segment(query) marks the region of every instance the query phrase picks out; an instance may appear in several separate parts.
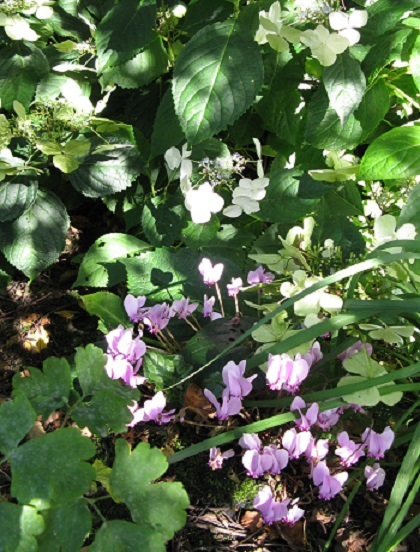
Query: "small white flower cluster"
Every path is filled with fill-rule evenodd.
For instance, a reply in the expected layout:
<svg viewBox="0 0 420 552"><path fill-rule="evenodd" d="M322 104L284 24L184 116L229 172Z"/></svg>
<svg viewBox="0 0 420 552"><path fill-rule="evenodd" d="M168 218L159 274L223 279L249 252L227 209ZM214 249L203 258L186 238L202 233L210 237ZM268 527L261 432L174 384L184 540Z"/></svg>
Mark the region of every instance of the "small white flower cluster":
<svg viewBox="0 0 420 552"><path fill-rule="evenodd" d="M0 8L0 27L3 26L8 37L13 40L25 40L33 42L37 40L39 36L36 32L32 30L29 24L21 14L35 17L40 20L49 19L53 14L53 10L50 6L54 3L49 0L32 0L29 2L24 2L22 8L17 3L6 2Z"/></svg>

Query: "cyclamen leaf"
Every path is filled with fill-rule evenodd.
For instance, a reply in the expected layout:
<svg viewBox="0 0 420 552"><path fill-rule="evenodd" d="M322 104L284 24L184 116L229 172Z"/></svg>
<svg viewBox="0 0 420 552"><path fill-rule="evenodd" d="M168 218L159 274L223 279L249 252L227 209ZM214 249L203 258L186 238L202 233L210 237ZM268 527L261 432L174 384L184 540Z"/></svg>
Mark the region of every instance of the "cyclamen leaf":
<svg viewBox="0 0 420 552"><path fill-rule="evenodd" d="M33 367L29 367L30 377L22 378L17 373L13 379L13 383L14 389L25 394L30 401L37 414L42 416L45 421L52 412L66 403L72 386L72 381L70 367L66 359L54 357L51 357L43 362L43 371L37 369Z"/></svg>
<svg viewBox="0 0 420 552"><path fill-rule="evenodd" d="M251 36L236 28L234 22L228 21L205 27L188 42L177 59L174 69L173 90L175 109L189 144L197 144L212 136L234 122L254 101L263 81L263 65L258 46Z"/></svg>
<svg viewBox="0 0 420 552"><path fill-rule="evenodd" d="M12 401L8 401L0 405L0 452L4 455L8 454L17 447L19 443L33 426L36 420L36 414L26 396L22 393L18 393Z"/></svg>
<svg viewBox="0 0 420 552"><path fill-rule="evenodd" d="M127 442L121 439L116 442L115 450L116 454L111 474L110 481L113 499L124 501L129 509L135 522L142 526L154 528L166 541L172 538L173 534L183 526L186 520L186 509L189 504L188 496L180 482L162 482L153 484L151 483L165 473L168 467L167 459L159 449L150 447L147 443L141 442L133 451Z"/></svg>
<svg viewBox="0 0 420 552"><path fill-rule="evenodd" d="M42 515L34 508L30 506L23 506L11 503L3 502L0 505L0 550L7 552L36 552L38 548L37 542L35 537L39 535L44 531L45 525Z"/></svg>
<svg viewBox="0 0 420 552"><path fill-rule="evenodd" d="M366 87L366 79L358 62L345 51L342 55L338 56L336 61L333 65L324 68L323 79L324 85L329 98L331 107L335 110L339 117L342 125L344 126L361 101Z"/></svg>
<svg viewBox="0 0 420 552"><path fill-rule="evenodd" d="M40 549L44 552L73 552L81 549L85 538L91 529L92 516L86 502L82 499L67 504L58 506L43 511L42 514L45 520L46 529L38 538Z"/></svg>
<svg viewBox="0 0 420 552"><path fill-rule="evenodd" d="M11 223L0 223L0 246L9 262L21 271L32 280L43 270L53 263L57 259L64 248L66 234L69 227L69 218L61 200L51 192L39 190L35 201L28 210Z"/></svg>
<svg viewBox="0 0 420 552"><path fill-rule="evenodd" d="M99 317L100 321L99 329L105 333L107 333L121 324L127 327L130 323L121 298L113 293L100 291L96 293L91 294L80 297L87 312L92 315Z"/></svg>
<svg viewBox="0 0 420 552"><path fill-rule="evenodd" d="M69 180L76 190L88 197L99 198L124 190L129 187L141 172L142 168L142 161L138 152L131 146L114 144L116 145L102 147L89 154L80 165L78 169L69 175Z"/></svg>
<svg viewBox="0 0 420 552"><path fill-rule="evenodd" d="M36 181L29 181L20 183L12 182L7 182L0 185L0 222L4 222L13 220L21 216L26 210L30 208L36 198L38 186Z"/></svg>
<svg viewBox="0 0 420 552"><path fill-rule="evenodd" d="M164 536L152 528L142 526L122 520L114 520L109 522L105 522L96 534L94 542L89 548L89 552L114 552L117 550L120 552L129 552L138 549L139 543L141 543L141 548L142 552L165 552L166 549Z"/></svg>
<svg viewBox="0 0 420 552"><path fill-rule="evenodd" d="M363 157L360 167L359 178L365 180L374 180L403 179L420 174L420 127L416 126L405 126L407 127L395 128L377 138L368 148Z"/></svg>
<svg viewBox="0 0 420 552"><path fill-rule="evenodd" d="M11 461L12 475L11 494L21 503L33 505L40 509L46 509L56 505L65 504L83 495L88 489L95 476L95 469L86 461L95 454L95 446L87 437L83 437L77 428L64 428L51 433L47 433L22 445L13 453Z"/></svg>
<svg viewBox="0 0 420 552"><path fill-rule="evenodd" d="M110 66L119 64L132 58L149 42L154 27L156 14L156 4L155 0L120 0L113 8L108 11L98 26L95 33L95 38L100 64Z"/></svg>

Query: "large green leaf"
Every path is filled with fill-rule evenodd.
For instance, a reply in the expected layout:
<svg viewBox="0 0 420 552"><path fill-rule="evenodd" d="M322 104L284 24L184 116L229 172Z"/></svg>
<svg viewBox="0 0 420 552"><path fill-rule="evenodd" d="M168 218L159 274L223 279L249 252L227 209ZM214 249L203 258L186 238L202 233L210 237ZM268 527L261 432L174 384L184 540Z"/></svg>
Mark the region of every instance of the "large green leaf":
<svg viewBox="0 0 420 552"><path fill-rule="evenodd" d="M0 222L4 222L14 220L23 214L23 212L30 208L35 200L38 188L37 181L30 181L25 183L7 182L0 185Z"/></svg>
<svg viewBox="0 0 420 552"><path fill-rule="evenodd" d="M420 174L420 126L407 126L405 127L395 128L377 138L368 148L362 159L359 174L359 178L366 180L389 179L404 179L411 176L415 176Z"/></svg>
<svg viewBox="0 0 420 552"><path fill-rule="evenodd" d="M205 27L188 42L177 59L174 70L173 91L176 112L189 143L196 144L212 136L234 122L254 101L263 81L263 65L258 46L251 35L236 27L234 22L228 21Z"/></svg>
<svg viewBox="0 0 420 552"><path fill-rule="evenodd" d="M145 203L141 219L142 227L146 237L153 246L171 246L179 237L181 231L186 217L186 210L182 205L184 197L180 194L175 194L164 198L160 196L152 198Z"/></svg>
<svg viewBox="0 0 420 552"><path fill-rule="evenodd" d="M129 89L138 88L148 84L163 74L166 70L168 66L168 54L163 44L162 38L156 35L142 52L125 62L111 67L107 67L102 77L102 84L104 87L110 84L116 84L123 88Z"/></svg>
<svg viewBox="0 0 420 552"><path fill-rule="evenodd" d="M43 552L74 552L81 549L85 538L91 529L91 514L86 502L82 498L68 504L61 505L43 511L42 514L45 520L46 528L44 532L38 537L38 541L40 548Z"/></svg>
<svg viewBox="0 0 420 552"><path fill-rule="evenodd" d="M49 65L47 59L41 50L32 44L19 42L19 54L14 47L0 49L0 87L1 107L11 111L13 105L13 101L19 101L24 107L28 108L35 92L36 86L43 76L49 72Z"/></svg>
<svg viewBox="0 0 420 552"><path fill-rule="evenodd" d="M150 527L141 526L136 524L121 520L114 520L109 522L105 522L96 534L94 542L89 548L89 552L131 552L139 548L139 543L141 543L141 552L165 552L166 548L165 543L166 541L162 534Z"/></svg>
<svg viewBox="0 0 420 552"><path fill-rule="evenodd" d="M27 398L22 392L15 396L13 400L4 403L0 405L0 452L5 455L9 453L18 446L19 442L24 438L26 434L33 426L36 420L36 414Z"/></svg>
<svg viewBox="0 0 420 552"><path fill-rule="evenodd" d="M72 383L70 367L66 359L54 357L49 357L43 364L43 371L33 367L29 367L30 377L22 378L17 373L13 379L14 389L25 394L30 401L37 414L43 416L44 422L54 410L66 404L72 387Z"/></svg>
<svg viewBox="0 0 420 552"><path fill-rule="evenodd" d="M154 528L165 540L169 540L177 530L183 527L186 520L186 509L189 504L188 497L180 482L168 482L152 483L166 472L168 465L167 459L159 449L150 447L146 442L139 443L134 450L130 450L129 444L123 440L117 440L115 448L116 455L110 478L111 489L113 498L125 502L129 509L135 522L142 526Z"/></svg>
<svg viewBox="0 0 420 552"><path fill-rule="evenodd" d="M140 155L132 145L119 145L115 144L110 146L103 146L98 148L85 158L76 171L72 172L69 176L70 181L77 191L88 197L99 198L127 189L142 171L143 162Z"/></svg>
<svg viewBox="0 0 420 552"><path fill-rule="evenodd" d="M398 28L393 32L389 32L377 39L365 58L362 63L362 67L366 75L376 76L381 70L385 66L392 61L401 59L405 50L414 42L417 34L412 29L406 28Z"/></svg>
<svg viewBox="0 0 420 552"><path fill-rule="evenodd" d="M84 286L95 287L105 287L114 285L117 282L110 280L110 275L104 263L111 263L119 258L124 257L148 248L148 244L131 235L119 233L113 233L101 236L89 249L86 253L80 266L77 278L72 287Z"/></svg>
<svg viewBox="0 0 420 552"><path fill-rule="evenodd" d="M45 525L42 515L37 512L36 509L30 506L22 506L11 503L2 503L0 505L0 550L7 552L38 552L38 547L37 542L35 537L43 532Z"/></svg>
<svg viewBox="0 0 420 552"><path fill-rule="evenodd" d="M400 215L398 219L398 228L407 223L413 224L416 228L418 234L420 234L420 215L419 217L420 209L420 182L412 189L408 196L406 204L403 207Z"/></svg>
<svg viewBox="0 0 420 552"><path fill-rule="evenodd" d="M21 503L33 505L40 509L45 509L55 505L65 504L83 495L88 489L95 477L95 469L86 461L95 454L95 446L88 438L82 436L79 429L73 428L64 428L45 434L22 445L13 453L11 461L12 475L11 494Z"/></svg>
<svg viewBox="0 0 420 552"><path fill-rule="evenodd" d="M69 219L65 207L59 198L51 192L39 190L35 201L28 210L11 223L0 223L0 246L9 262L21 271L32 280L43 270L53 263L57 259L64 248L66 234L69 227Z"/></svg>
<svg viewBox="0 0 420 552"><path fill-rule="evenodd" d="M103 68L105 64L109 66L120 64L132 58L149 42L154 27L156 14L156 0L120 0L112 9L108 11L98 26L95 33L95 40L100 64Z"/></svg>
<svg viewBox="0 0 420 552"><path fill-rule="evenodd" d="M250 248L255 238L255 235L243 228L236 228L235 226L227 224L221 226L216 234L209 240L202 244L201 250L205 256L212 258L218 255L230 260L240 267L244 265Z"/></svg>
<svg viewBox="0 0 420 552"><path fill-rule="evenodd" d="M186 139L185 138L175 111L173 98L171 89L168 89L163 96L156 113L151 140L151 156L154 157L163 153L172 146L176 146Z"/></svg>
<svg viewBox="0 0 420 552"><path fill-rule="evenodd" d="M260 210L257 217L269 222L288 223L292 223L303 217L311 212L325 193L330 189L330 186L322 183L313 181L308 175L302 175L301 171L282 169L278 169L270 173L270 183L268 187L266 196L260 203Z"/></svg>
<svg viewBox="0 0 420 552"><path fill-rule="evenodd" d="M121 324L124 326L128 326L130 322L124 307L122 299L118 296L110 292L102 291L80 297L85 308L89 314L99 317L100 321L100 325L99 329L105 333L107 333Z"/></svg>
<svg viewBox="0 0 420 552"><path fill-rule="evenodd" d="M354 113L355 118L361 125L363 132L361 137L361 141L364 141L375 129L384 118L388 111L390 106L390 97L389 90L383 79L380 79L370 88L366 92L359 106Z"/></svg>
<svg viewBox="0 0 420 552"><path fill-rule="evenodd" d="M75 357L75 363L78 379L84 396L91 396L95 391L103 389L109 389L116 382L110 379L106 373L105 366L107 359L103 351L98 347L92 344L88 344L85 348L77 347Z"/></svg>
<svg viewBox="0 0 420 552"><path fill-rule="evenodd" d="M342 125L344 126L350 116L355 110L361 102L366 86L366 79L358 62L345 51L342 55L338 56L336 61L333 65L324 68L323 75L323 82L330 101L330 105L338 115Z"/></svg>

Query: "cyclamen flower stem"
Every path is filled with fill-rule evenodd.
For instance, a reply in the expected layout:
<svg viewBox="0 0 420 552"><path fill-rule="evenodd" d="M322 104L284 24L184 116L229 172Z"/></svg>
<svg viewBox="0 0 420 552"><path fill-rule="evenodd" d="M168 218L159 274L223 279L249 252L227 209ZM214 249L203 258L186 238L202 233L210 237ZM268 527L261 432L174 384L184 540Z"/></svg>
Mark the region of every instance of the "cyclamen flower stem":
<svg viewBox="0 0 420 552"><path fill-rule="evenodd" d="M169 348L171 351L175 351L175 349L174 345L170 343L168 339L165 337L161 331L157 331L156 334L155 334L159 341L163 344L165 348Z"/></svg>
<svg viewBox="0 0 420 552"><path fill-rule="evenodd" d="M197 333L198 329L190 320L187 319L189 318L186 318L184 319L187 324L195 331L196 331Z"/></svg>
<svg viewBox="0 0 420 552"><path fill-rule="evenodd" d="M169 336L172 340L175 347L179 350L181 348L180 345L169 329L170 328L166 327L165 330L168 334Z"/></svg>
<svg viewBox="0 0 420 552"><path fill-rule="evenodd" d="M235 305L235 309L236 317L239 317L240 315L239 307L238 296L236 293L234 296Z"/></svg>
<svg viewBox="0 0 420 552"><path fill-rule="evenodd" d="M194 323L198 329L197 331L201 329L201 325L199 323L197 319L194 315L195 314L191 314L191 318L193 319Z"/></svg>
<svg viewBox="0 0 420 552"><path fill-rule="evenodd" d="M217 282L213 285L215 285L217 295L220 306L222 316L224 319L225 315L221 294L220 288Z"/></svg>

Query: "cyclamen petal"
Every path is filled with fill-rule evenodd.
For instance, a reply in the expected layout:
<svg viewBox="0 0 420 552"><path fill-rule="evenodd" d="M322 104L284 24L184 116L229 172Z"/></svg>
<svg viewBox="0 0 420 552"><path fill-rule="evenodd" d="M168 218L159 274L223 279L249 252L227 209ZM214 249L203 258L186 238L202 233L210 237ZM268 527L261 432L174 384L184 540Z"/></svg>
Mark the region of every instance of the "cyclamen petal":
<svg viewBox="0 0 420 552"><path fill-rule="evenodd" d="M201 275L202 275L204 283L208 285L213 285L218 282L221 278L224 268L224 266L221 262L213 266L211 262L208 258L203 258L198 268Z"/></svg>
<svg viewBox="0 0 420 552"><path fill-rule="evenodd" d="M383 458L386 451L390 449L395 437L395 433L391 429L388 425L381 435L369 428L366 429L362 435L362 440L364 444L368 449L368 456L372 458L379 459Z"/></svg>
<svg viewBox="0 0 420 552"><path fill-rule="evenodd" d="M222 398L222 404L221 407L215 396L210 390L204 388L204 394L206 397L216 409L216 415L219 421L223 421L228 419L230 415L237 415L240 411L242 407L242 403L240 398L234 397L229 398L227 394L224 391Z"/></svg>
<svg viewBox="0 0 420 552"><path fill-rule="evenodd" d="M287 517L287 506L290 501L290 498L282 502L277 502L271 491L270 487L267 486L257 493L253 503L254 508L260 511L264 522L270 525L275 522L281 521Z"/></svg>
<svg viewBox="0 0 420 552"><path fill-rule="evenodd" d="M256 478L263 476L265 472L269 471L273 464L273 458L271 454L261 453L256 450L247 450L242 458L242 462L247 471L247 475Z"/></svg>
<svg viewBox="0 0 420 552"><path fill-rule="evenodd" d="M340 456L342 465L347 467L352 465L356 463L360 458L360 457L365 455L363 449L363 445L359 445L357 444L349 438L348 434L345 431L338 434L337 437L338 443L340 446L335 449L335 455Z"/></svg>
<svg viewBox="0 0 420 552"><path fill-rule="evenodd" d="M237 397L242 398L249 394L252 390L252 382L258 375L254 375L248 378L244 378L243 375L245 373L246 361L244 360L237 365L232 360L225 365L222 371L222 377L229 395L232 397Z"/></svg>
<svg viewBox="0 0 420 552"><path fill-rule="evenodd" d="M209 452L209 460L208 465L214 470L222 468L223 462L227 459L234 456L235 452L231 449L222 453L219 447L212 447Z"/></svg>
<svg viewBox="0 0 420 552"><path fill-rule="evenodd" d="M255 271L251 271L248 273L247 280L248 284L253 285L264 283L271 283L274 279L274 275L268 271L266 274L262 266L259 266Z"/></svg>
<svg viewBox="0 0 420 552"><path fill-rule="evenodd" d="M261 441L257 434L249 433L244 433L239 440L238 444L244 449L251 450L260 450L261 448Z"/></svg>
<svg viewBox="0 0 420 552"><path fill-rule="evenodd" d="M385 478L385 471L380 467L379 463L376 463L372 466L365 466L364 474L367 480L366 483L370 490L376 490L383 485Z"/></svg>

